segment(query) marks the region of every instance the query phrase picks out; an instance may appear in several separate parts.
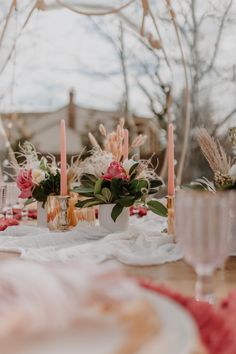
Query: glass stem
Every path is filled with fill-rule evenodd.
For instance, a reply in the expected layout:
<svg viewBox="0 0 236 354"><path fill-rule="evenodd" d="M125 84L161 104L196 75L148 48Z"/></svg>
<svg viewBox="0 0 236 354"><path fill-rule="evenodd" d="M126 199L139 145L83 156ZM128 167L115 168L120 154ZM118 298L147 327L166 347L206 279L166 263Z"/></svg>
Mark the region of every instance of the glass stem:
<svg viewBox="0 0 236 354"><path fill-rule="evenodd" d="M214 294L213 279L213 273L208 273L210 274L197 274L197 279L195 287L195 296L196 300L200 301L204 301L210 303L214 303L215 298Z"/></svg>

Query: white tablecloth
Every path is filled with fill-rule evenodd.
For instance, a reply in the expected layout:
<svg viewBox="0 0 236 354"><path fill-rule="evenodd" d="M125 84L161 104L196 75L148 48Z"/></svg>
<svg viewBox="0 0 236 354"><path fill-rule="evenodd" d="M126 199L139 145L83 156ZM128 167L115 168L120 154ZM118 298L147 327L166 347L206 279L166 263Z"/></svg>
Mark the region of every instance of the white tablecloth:
<svg viewBox="0 0 236 354"><path fill-rule="evenodd" d="M126 264L133 265L155 265L178 260L182 258L182 253L178 244L173 242L173 237L162 232L166 225L165 219L159 217L150 212L146 217L141 218L131 217L129 230L125 232L109 234L106 230L98 226L91 226L85 223L79 224L76 228L71 231L62 233L49 232L48 230L30 226L17 226L11 227L0 233L0 251L15 251L20 253L22 258L42 261L59 260L65 262L72 260L84 258L94 260L98 262L114 259Z"/></svg>

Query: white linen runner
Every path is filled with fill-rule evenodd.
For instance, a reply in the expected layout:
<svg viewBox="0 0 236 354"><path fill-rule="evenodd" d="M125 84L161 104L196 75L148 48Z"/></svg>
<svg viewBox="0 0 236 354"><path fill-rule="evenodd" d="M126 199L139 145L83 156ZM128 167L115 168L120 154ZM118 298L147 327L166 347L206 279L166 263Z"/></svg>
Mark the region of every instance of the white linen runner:
<svg viewBox="0 0 236 354"><path fill-rule="evenodd" d="M19 252L22 258L43 261L57 260L66 262L83 258L90 259L97 262L103 262L109 260L116 260L128 265L157 265L178 260L182 258L182 253L178 244L173 242L173 237L169 236L162 232L166 225L166 220L152 213L142 218L130 217L130 226L128 231L119 233L112 234L98 226L91 226L86 223L79 223L76 228L71 231L62 233L50 232L46 229L41 229L31 226L13 226L0 233L0 251L10 251Z"/></svg>

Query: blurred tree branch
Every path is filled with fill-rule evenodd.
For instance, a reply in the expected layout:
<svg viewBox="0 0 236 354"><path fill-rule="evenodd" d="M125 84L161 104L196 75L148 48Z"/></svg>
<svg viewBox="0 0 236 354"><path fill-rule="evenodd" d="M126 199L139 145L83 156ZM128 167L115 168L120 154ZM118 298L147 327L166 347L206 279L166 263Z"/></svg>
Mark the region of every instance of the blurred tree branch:
<svg viewBox="0 0 236 354"><path fill-rule="evenodd" d="M218 130L230 120L233 116L234 115L236 115L236 108L235 108L229 113L228 113L226 117L221 121L219 122L221 123L216 124L214 129L213 132L214 135L217 135Z"/></svg>

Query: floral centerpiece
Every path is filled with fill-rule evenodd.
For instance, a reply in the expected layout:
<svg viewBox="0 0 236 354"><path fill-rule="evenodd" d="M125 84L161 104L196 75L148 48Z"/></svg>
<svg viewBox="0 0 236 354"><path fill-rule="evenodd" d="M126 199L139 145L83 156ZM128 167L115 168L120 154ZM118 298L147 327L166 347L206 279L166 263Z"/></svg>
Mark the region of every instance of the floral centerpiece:
<svg viewBox="0 0 236 354"><path fill-rule="evenodd" d="M18 154L18 158L23 160L18 167L18 174L16 178L16 182L20 192L19 198L26 199L26 205L35 201L42 202L43 206L44 206L46 202L49 195L56 195L60 194L60 170L57 165L54 156L50 155L46 157L40 155L32 144L26 141L20 148L20 152Z"/></svg>
<svg viewBox="0 0 236 354"><path fill-rule="evenodd" d="M25 205L37 201L37 213L38 226L47 226L51 229L56 229L59 217L59 210L60 210L56 196L60 196L61 170L57 164L54 155L49 154L45 157L38 153L33 145L26 141L20 148L20 152L16 154L20 162L17 166L14 166L18 173L16 177L16 183L20 191L19 197L26 200ZM80 160L80 156L76 156L71 159L71 164L67 171L67 177L68 191L72 191L72 185L76 178L77 178ZM77 222L77 219L74 213L75 205L78 196L71 193L68 203L67 218L70 226L75 226Z"/></svg>
<svg viewBox="0 0 236 354"><path fill-rule="evenodd" d="M20 192L19 198L26 199L26 204L29 204L35 201L41 202L44 207L49 195L60 195L60 182L61 170L57 163L55 158L52 154L48 154L46 157L37 152L33 144L27 141L20 147L20 151L16 155L21 162L14 167L18 172L16 178L16 182ZM81 155L72 157L70 166L68 167L67 176L68 191L72 190L73 183L77 178Z"/></svg>
<svg viewBox="0 0 236 354"><path fill-rule="evenodd" d="M213 180L211 181L204 177L200 178L195 181L191 182L187 187L192 189L207 190L212 192L225 190L230 189L236 189L236 166L235 157L228 156L226 152L219 142L209 135L205 128L201 128L199 132L198 139L202 152L208 163L213 173ZM234 154L236 147L236 127L234 127L229 129L229 139L232 145Z"/></svg>
<svg viewBox="0 0 236 354"><path fill-rule="evenodd" d="M99 129L104 138L104 145L102 149L93 135L89 132L89 137L93 147L91 155L82 162L80 166L82 173L79 180L80 186L75 190L82 196L86 198L78 202L77 206L81 208L91 206L108 204L112 205L111 217L115 222L124 209L132 206L138 202L148 206L152 211L162 216L167 216L167 210L165 206L157 200L150 200L150 196L156 194L159 188L164 183L161 179L155 172L150 160L141 160L135 161L135 158L124 159L124 121L122 118L115 132L107 134L104 126L100 124ZM129 152L141 146L146 140L146 136L138 135L131 144Z"/></svg>

